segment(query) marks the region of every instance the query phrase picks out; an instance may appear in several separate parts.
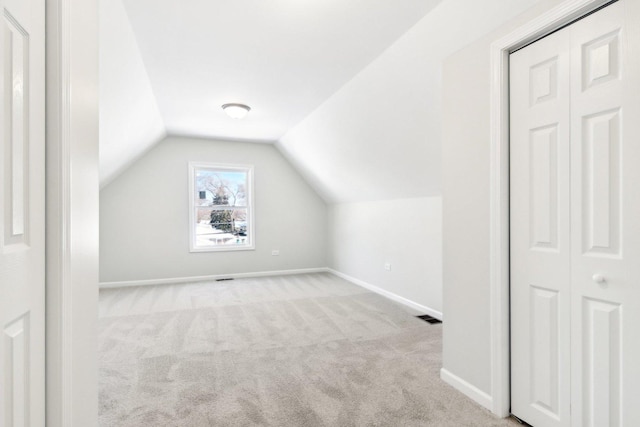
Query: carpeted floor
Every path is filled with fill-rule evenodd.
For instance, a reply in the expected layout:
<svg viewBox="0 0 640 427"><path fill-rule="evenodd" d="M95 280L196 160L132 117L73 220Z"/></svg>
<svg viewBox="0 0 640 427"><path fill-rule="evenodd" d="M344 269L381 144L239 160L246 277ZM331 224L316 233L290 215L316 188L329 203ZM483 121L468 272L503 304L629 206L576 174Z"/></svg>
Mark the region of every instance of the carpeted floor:
<svg viewBox="0 0 640 427"><path fill-rule="evenodd" d="M404 307L329 274L309 274L205 283L101 290L100 295L100 426L293 426L515 426L515 421L496 419L488 412L441 381L438 374L441 364L441 325L432 325L416 318Z"/></svg>

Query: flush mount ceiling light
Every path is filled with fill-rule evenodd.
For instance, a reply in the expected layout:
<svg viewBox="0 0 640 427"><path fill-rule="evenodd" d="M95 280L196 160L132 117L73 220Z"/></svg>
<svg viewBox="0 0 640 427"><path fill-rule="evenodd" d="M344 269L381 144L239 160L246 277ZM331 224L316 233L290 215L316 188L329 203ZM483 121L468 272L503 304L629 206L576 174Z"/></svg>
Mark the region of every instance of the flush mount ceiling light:
<svg viewBox="0 0 640 427"><path fill-rule="evenodd" d="M235 103L230 103L222 105L222 109L226 112L229 117L236 119L242 119L247 116L247 115L251 109L249 106L243 104Z"/></svg>

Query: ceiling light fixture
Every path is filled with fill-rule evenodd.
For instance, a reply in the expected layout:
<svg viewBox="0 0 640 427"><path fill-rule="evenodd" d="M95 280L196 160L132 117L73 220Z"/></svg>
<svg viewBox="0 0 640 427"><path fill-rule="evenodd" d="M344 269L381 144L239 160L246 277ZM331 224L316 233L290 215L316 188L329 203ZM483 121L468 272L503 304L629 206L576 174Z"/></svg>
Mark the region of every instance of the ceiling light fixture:
<svg viewBox="0 0 640 427"><path fill-rule="evenodd" d="M251 109L249 106L243 104L235 103L230 103L222 105L222 109L226 112L229 117L236 119L241 119L245 118Z"/></svg>

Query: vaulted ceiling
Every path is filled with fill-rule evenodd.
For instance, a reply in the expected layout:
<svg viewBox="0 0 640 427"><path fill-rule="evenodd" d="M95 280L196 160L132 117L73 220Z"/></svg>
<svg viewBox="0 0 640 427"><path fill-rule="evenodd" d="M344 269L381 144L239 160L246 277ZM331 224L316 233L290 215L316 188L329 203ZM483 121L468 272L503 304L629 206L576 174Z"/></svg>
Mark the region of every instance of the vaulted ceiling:
<svg viewBox="0 0 640 427"><path fill-rule="evenodd" d="M106 184L167 134L274 143L328 201L405 197L439 194L440 187L439 90L441 59L533 4L536 0L192 0L102 0L100 14L101 127L100 138L101 183ZM232 120L223 113L221 104L241 101L253 109L246 120Z"/></svg>
<svg viewBox="0 0 640 427"><path fill-rule="evenodd" d="M393 0L230 0L123 0L163 118L168 132L210 137L270 141L276 141L292 126L302 119L381 53L434 6L439 0L402 0L402 8ZM246 103L252 107L251 121L229 120L219 106L229 102Z"/></svg>

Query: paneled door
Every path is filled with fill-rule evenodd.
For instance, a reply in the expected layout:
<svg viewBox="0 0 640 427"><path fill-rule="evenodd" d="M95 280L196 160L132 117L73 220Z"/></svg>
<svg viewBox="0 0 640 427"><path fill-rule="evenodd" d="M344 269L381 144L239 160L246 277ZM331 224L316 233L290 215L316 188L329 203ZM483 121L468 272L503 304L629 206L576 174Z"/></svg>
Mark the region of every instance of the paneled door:
<svg viewBox="0 0 640 427"><path fill-rule="evenodd" d="M510 156L511 321L512 413L536 427L553 426L596 427L640 426L640 24L640 1L621 0L511 55L510 65L511 129Z"/></svg>
<svg viewBox="0 0 640 427"><path fill-rule="evenodd" d="M547 37L511 55L510 61L511 111L510 167L511 309L511 329L512 413L535 426L569 426L570 386L571 243L570 204L570 41L568 30L563 30Z"/></svg>
<svg viewBox="0 0 640 427"><path fill-rule="evenodd" d="M0 93L2 101L0 105L0 137L2 142L0 152L0 403L0 427L44 426L45 404L45 338L44 334L45 284L45 229L45 184L44 177L45 143L44 139L45 99L44 0L0 0L1 25L0 34Z"/></svg>

